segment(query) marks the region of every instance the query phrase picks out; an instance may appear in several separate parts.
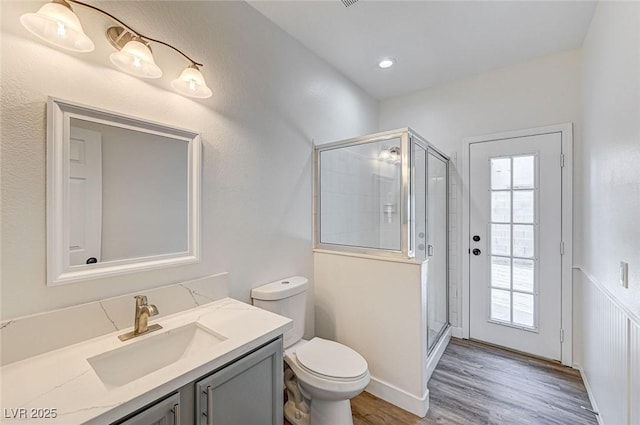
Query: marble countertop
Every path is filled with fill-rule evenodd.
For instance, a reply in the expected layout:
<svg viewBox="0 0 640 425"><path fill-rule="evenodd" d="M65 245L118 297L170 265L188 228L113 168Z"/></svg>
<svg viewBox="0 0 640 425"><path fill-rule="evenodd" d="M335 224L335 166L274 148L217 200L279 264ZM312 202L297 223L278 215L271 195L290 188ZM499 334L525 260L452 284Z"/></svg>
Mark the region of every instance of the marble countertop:
<svg viewBox="0 0 640 425"><path fill-rule="evenodd" d="M1 411L0 422L4 424L24 423L65 424L108 424L148 404L277 337L293 327L291 320L229 298L224 299L150 322L162 324L164 329L123 342L117 337L124 332L119 331L6 365L0 368L0 381L1 385L0 402ZM228 338L204 351L199 351L187 357L121 386L112 386L104 384L86 359L185 325L193 322ZM47 408L51 414L55 408L55 418L38 418L34 416L47 414Z"/></svg>

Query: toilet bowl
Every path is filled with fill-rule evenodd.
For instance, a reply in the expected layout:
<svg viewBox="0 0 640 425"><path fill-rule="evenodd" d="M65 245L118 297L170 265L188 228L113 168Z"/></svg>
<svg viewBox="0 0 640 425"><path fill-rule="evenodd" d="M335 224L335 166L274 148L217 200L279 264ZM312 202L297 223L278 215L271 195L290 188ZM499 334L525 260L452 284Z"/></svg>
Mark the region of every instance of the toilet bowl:
<svg viewBox="0 0 640 425"><path fill-rule="evenodd" d="M339 343L319 338L314 338L309 341L302 340L285 350L285 362L294 374L304 400L302 404L294 397L290 397L285 406L285 418L294 425L349 425L353 423L351 414L350 399L361 393L371 380L366 360L355 351Z"/></svg>
<svg viewBox="0 0 640 425"><path fill-rule="evenodd" d="M284 352L285 369L284 378L288 399L284 408L285 417L293 425L353 425L350 399L361 393L371 380L366 360L354 350L340 343L316 337L308 341L302 339L305 317L307 278L296 276L253 288L251 294L253 305L292 319L294 328L284 333Z"/></svg>

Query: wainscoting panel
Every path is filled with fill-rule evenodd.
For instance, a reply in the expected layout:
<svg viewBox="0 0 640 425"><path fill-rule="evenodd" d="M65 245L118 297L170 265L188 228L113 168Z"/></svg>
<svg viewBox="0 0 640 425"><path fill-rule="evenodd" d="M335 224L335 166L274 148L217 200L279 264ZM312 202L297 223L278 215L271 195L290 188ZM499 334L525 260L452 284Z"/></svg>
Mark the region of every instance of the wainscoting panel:
<svg viewBox="0 0 640 425"><path fill-rule="evenodd" d="M630 320L629 323L629 377L630 381L629 384L629 424L640 424L640 325Z"/></svg>
<svg viewBox="0 0 640 425"><path fill-rule="evenodd" d="M581 288L577 292L581 306L579 319L582 325L582 360L579 366L595 409L599 412L599 422L603 425L640 425L640 350L640 324L618 304L611 295L582 269L578 268L579 272L574 274Z"/></svg>

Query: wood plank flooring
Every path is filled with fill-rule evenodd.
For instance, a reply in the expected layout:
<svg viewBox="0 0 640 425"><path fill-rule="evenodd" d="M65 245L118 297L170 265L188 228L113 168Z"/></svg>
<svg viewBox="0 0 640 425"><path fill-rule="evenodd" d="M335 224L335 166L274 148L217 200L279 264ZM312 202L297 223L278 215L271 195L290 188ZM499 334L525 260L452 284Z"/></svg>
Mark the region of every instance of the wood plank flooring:
<svg viewBox="0 0 640 425"><path fill-rule="evenodd" d="M433 375L428 386L430 393L430 408L426 418L420 418L365 392L351 401L354 425L430 425L434 424L465 425L598 425L595 416L579 406L591 407L584 385L577 371L555 363L533 358L498 348L467 340L452 339Z"/></svg>

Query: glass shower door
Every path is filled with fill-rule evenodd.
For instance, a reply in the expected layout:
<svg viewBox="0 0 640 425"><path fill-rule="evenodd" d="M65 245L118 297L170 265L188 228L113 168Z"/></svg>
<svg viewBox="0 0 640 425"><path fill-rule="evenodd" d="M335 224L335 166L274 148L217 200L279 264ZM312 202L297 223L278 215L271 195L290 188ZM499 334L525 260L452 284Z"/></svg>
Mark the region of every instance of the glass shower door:
<svg viewBox="0 0 640 425"><path fill-rule="evenodd" d="M448 324L447 270L448 266L447 256L448 246L447 241L448 235L447 216L448 212L447 203L447 163L442 157L429 149L428 156L428 171L427 175L428 193L427 218L428 235L427 254L429 258L428 271L427 298L427 322L428 332L427 339L429 352L434 347L439 337Z"/></svg>
<svg viewBox="0 0 640 425"><path fill-rule="evenodd" d="M427 259L427 150L417 143L413 145L413 156L414 160L413 165L413 214L414 226L413 236L414 254L416 259L423 260Z"/></svg>

